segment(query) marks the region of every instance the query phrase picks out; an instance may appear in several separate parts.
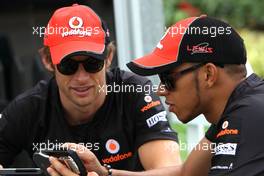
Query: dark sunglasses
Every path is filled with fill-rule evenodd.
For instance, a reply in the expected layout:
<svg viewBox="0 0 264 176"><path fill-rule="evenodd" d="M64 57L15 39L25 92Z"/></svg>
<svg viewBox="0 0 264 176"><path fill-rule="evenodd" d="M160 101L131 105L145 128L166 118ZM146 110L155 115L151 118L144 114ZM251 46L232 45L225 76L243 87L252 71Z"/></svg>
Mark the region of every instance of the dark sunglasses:
<svg viewBox="0 0 264 176"><path fill-rule="evenodd" d="M175 81L181 76L188 73L193 71L199 68L204 65L205 65L205 63L201 63L196 65L195 65L183 70L176 73L172 73L166 72L159 74L159 77L161 81L161 85L162 84L165 86L166 90L170 91L175 89Z"/></svg>
<svg viewBox="0 0 264 176"><path fill-rule="evenodd" d="M75 74L79 67L79 64L82 64L86 72L91 73L95 73L101 71L104 66L104 60L100 60L95 58L90 57L86 59L81 61L77 61L70 58L64 58L58 65L57 63L57 68L59 72L65 75L70 75Z"/></svg>

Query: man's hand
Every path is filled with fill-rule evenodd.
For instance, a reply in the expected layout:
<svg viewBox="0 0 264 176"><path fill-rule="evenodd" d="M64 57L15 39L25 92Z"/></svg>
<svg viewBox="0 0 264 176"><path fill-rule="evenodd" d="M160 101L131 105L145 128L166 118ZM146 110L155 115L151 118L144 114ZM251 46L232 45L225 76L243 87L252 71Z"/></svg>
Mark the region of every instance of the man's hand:
<svg viewBox="0 0 264 176"><path fill-rule="evenodd" d="M52 176L79 176L75 173L74 173L63 164L55 158L53 157L48 158L50 159L51 167L50 167L47 169L48 173ZM89 176L97 176L99 175L94 172L90 172L86 175Z"/></svg>
<svg viewBox="0 0 264 176"><path fill-rule="evenodd" d="M0 169L3 168L3 167L0 163Z"/></svg>
<svg viewBox="0 0 264 176"><path fill-rule="evenodd" d="M66 143L62 146L64 147L75 151L79 157L82 161L87 171L92 171L96 173L101 176L108 175L108 173L105 167L101 165L96 156L88 149L85 146L77 144L71 143ZM49 174L50 172L55 174L54 176L57 174L65 175L76 176L69 169L62 165L62 163L57 163L59 162L58 160L51 157L51 168L50 166L48 170ZM88 173L91 174L95 174L93 173Z"/></svg>

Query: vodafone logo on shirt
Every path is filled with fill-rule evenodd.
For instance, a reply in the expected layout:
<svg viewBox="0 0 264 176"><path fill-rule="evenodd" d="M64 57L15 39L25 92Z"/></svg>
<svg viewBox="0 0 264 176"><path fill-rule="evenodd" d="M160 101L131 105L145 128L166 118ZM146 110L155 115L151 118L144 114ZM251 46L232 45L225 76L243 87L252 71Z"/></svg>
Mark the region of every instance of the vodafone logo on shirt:
<svg viewBox="0 0 264 176"><path fill-rule="evenodd" d="M152 108L161 104L162 103L158 100L159 101L153 101L149 103L145 106L141 108L141 112L144 112Z"/></svg>
<svg viewBox="0 0 264 176"><path fill-rule="evenodd" d="M150 95L146 95L144 98L144 101L148 103L150 103L152 101L152 97Z"/></svg>
<svg viewBox="0 0 264 176"><path fill-rule="evenodd" d="M110 140L107 140L106 145L105 144L106 149L109 153L114 154L118 153L120 149L120 145L119 144L116 140L112 139L108 139Z"/></svg>
<svg viewBox="0 0 264 176"><path fill-rule="evenodd" d="M226 129L228 127L229 123L228 121L224 121L222 125L222 129Z"/></svg>
<svg viewBox="0 0 264 176"><path fill-rule="evenodd" d="M107 151L111 154L109 158L109 155L107 158L103 158L102 161L105 164L113 163L121 161L129 158L133 156L133 153L130 151L123 153L118 153L120 150L120 146L119 142L114 139L108 139L105 146Z"/></svg>

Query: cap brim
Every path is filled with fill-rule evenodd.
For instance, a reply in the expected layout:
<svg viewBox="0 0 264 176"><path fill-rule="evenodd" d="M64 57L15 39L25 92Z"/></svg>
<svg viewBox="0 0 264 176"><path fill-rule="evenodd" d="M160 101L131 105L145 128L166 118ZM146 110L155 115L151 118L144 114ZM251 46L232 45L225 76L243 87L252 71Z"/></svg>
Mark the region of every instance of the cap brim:
<svg viewBox="0 0 264 176"><path fill-rule="evenodd" d="M145 56L134 60L128 63L127 62L127 67L133 72L139 75L146 76L148 76L158 74L172 69L181 64L182 63L176 62L170 62L172 61L165 58L163 58L153 53L152 53Z"/></svg>
<svg viewBox="0 0 264 176"><path fill-rule="evenodd" d="M50 51L53 64L59 64L62 59L67 56L75 53L76 56L76 52L77 53L81 55L90 55L97 58L98 59L104 59L105 57L104 51L105 49L105 44L101 44L88 42L84 41L71 41L66 43L50 47Z"/></svg>

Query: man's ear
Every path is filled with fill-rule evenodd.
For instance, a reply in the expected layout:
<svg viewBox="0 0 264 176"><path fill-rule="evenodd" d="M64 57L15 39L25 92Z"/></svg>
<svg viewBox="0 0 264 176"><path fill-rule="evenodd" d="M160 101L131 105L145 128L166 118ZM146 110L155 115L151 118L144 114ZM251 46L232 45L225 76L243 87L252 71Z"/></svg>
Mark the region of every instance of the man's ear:
<svg viewBox="0 0 264 176"><path fill-rule="evenodd" d="M39 52L41 59L42 62L44 66L48 71L53 73L55 70L54 66L51 60L51 56L47 54L47 51L44 51L48 49L46 48L41 48L39 51Z"/></svg>
<svg viewBox="0 0 264 176"><path fill-rule="evenodd" d="M108 69L111 65L113 59L114 53L113 49L110 47L106 60L106 69Z"/></svg>
<svg viewBox="0 0 264 176"><path fill-rule="evenodd" d="M215 84L217 80L219 75L218 76L219 72L217 68L214 64L211 63L207 63L204 67L204 79L206 83L206 87L210 88L211 87Z"/></svg>
<svg viewBox="0 0 264 176"><path fill-rule="evenodd" d="M55 70L54 66L50 60L46 58L41 58L43 64L46 69L50 72L54 72Z"/></svg>

